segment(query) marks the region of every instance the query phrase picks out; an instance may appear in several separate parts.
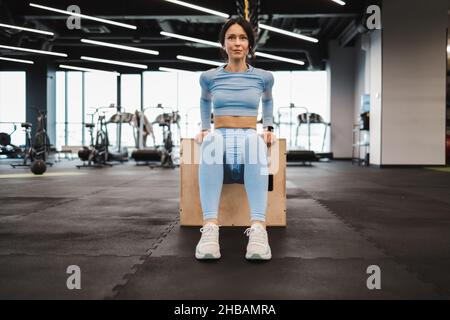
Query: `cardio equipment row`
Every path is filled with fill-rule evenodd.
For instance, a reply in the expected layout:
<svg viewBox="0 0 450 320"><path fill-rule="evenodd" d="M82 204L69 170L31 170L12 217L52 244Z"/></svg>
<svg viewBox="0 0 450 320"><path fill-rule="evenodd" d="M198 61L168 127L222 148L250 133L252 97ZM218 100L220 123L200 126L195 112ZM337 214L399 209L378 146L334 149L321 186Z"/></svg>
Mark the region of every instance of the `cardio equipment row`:
<svg viewBox="0 0 450 320"><path fill-rule="evenodd" d="M111 106L95 108L95 112L91 114L91 122L84 125L89 130L90 140L90 145L82 148L78 153L79 158L83 161L83 164L77 166L78 168L111 166L117 163L128 161L128 149L122 146L122 124L132 125L135 142L135 149L130 156L135 160L137 165L147 165L151 168L159 167L170 168L175 168L177 165L174 160L174 143L172 137L173 126L176 125L180 133L180 122L181 118L177 112L170 108L163 108L161 104L156 107L148 107L141 111L136 110L134 113L122 112L120 107ZM109 140L108 127L110 123L117 124L117 144L116 149L112 152ZM153 125L159 125L162 129L162 145L157 145ZM156 109L161 112L156 117L154 121L150 122L145 114L145 110ZM117 112L107 121L105 115L108 108L117 108ZM153 146L147 148L146 144L148 136L152 136ZM96 116L97 122L93 123Z"/></svg>
<svg viewBox="0 0 450 320"><path fill-rule="evenodd" d="M123 125L130 125L133 131L135 145L131 155L137 165L146 165L150 167L174 168L179 165L174 150L176 146L173 137L174 130L178 130L178 138L181 133L180 125L181 119L179 112L159 104L155 107L148 107L134 113L124 112L122 107L113 105L93 108L93 112L89 114L90 122L83 124L89 134L89 145L82 147L78 152L78 157L84 163L76 166L78 169L92 167L109 167L129 160L128 148L122 145ZM275 131L278 138L288 134L290 142L286 153L288 165L309 165L313 162L331 159L334 155L330 152L324 152L326 138L329 131L330 123L324 121L323 117L316 113L310 113L306 107L297 107L293 104L287 107L279 107L274 122ZM13 131L9 133L4 132L0 133L0 156L16 159L22 159L21 163L12 163L11 167L30 167L33 173L42 174L46 171L47 166L52 164L49 160L49 154L53 149L46 131L46 115L44 111L36 109L38 113L36 133L32 138L31 133L32 124L28 123L13 123ZM312 150L312 128L318 126L322 127L321 150ZM25 145L17 146L11 143L11 137L16 131L19 124L24 129L26 140ZM108 125L116 125L116 146L111 146L109 136ZM162 143L156 144L155 130L156 126L160 128L159 132ZM149 121L146 113L151 112L155 116L153 121ZM150 146L146 146L149 135L152 142ZM114 114L107 119L107 114L114 110ZM189 110L186 114L186 127L188 118ZM199 112L198 108L191 108L197 112ZM210 122L214 124L213 115ZM303 131L306 126L306 135ZM257 122L262 124L262 119Z"/></svg>

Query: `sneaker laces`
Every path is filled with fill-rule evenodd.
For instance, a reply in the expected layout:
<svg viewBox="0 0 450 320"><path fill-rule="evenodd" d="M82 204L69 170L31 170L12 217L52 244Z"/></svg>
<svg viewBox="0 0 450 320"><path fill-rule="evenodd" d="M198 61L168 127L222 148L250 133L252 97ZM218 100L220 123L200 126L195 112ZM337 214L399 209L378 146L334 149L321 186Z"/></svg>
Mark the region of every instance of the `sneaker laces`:
<svg viewBox="0 0 450 320"><path fill-rule="evenodd" d="M259 244L265 246L267 245L267 235L266 230L262 227L257 227L253 225L251 227L247 228L244 232L244 233L248 238L249 236L249 241L253 244Z"/></svg>
<svg viewBox="0 0 450 320"><path fill-rule="evenodd" d="M209 223L207 224L201 228L200 229L201 234L202 233L201 239L202 243L204 241L211 241L215 242L217 241L216 236L217 238L217 233L219 230L219 226L213 223Z"/></svg>

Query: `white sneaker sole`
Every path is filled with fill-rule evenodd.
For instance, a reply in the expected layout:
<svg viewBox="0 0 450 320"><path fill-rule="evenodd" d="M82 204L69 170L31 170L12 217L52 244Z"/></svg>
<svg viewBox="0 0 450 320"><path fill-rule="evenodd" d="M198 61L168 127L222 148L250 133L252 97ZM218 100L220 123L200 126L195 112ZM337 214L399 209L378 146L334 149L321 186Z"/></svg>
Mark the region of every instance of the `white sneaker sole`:
<svg viewBox="0 0 450 320"><path fill-rule="evenodd" d="M270 249L268 252L262 255L261 254L253 253L246 253L245 258L248 260L271 260L272 257Z"/></svg>
<svg viewBox="0 0 450 320"><path fill-rule="evenodd" d="M205 254L200 252L196 250L195 254L195 258L199 260L209 260L220 259L221 257L221 256L220 252L212 253L207 253Z"/></svg>

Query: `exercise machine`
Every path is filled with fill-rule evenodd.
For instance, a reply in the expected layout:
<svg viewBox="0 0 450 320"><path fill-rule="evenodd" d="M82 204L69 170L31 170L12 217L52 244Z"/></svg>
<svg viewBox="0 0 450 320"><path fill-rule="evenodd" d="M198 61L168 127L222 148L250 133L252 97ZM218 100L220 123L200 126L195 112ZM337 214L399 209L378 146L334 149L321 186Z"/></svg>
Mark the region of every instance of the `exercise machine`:
<svg viewBox="0 0 450 320"><path fill-rule="evenodd" d="M365 94L361 96L360 114L359 123L353 125L352 136L352 164L356 163L359 165L370 166L370 95Z"/></svg>
<svg viewBox="0 0 450 320"><path fill-rule="evenodd" d="M86 123L85 126L89 131L90 137L90 147L83 147L78 153L79 158L83 161L83 165L79 165L75 166L79 169L89 167L94 167L98 168L108 166L112 166L112 163L108 162L109 160L109 142L107 125L105 113L100 114L100 110L110 108L114 108L114 106L107 107L100 107L96 108L94 113L90 114L91 118L91 123ZM94 117L98 114L97 121L97 125L94 124ZM94 129L96 125L98 127L96 132L95 139L94 141Z"/></svg>
<svg viewBox="0 0 450 320"><path fill-rule="evenodd" d="M146 147L147 143L147 137L150 135L153 141L153 145L156 145L156 141L152 125L143 111L138 111L137 109L134 113L132 120L132 124L134 128L134 133L135 145L136 149L142 149Z"/></svg>
<svg viewBox="0 0 450 320"><path fill-rule="evenodd" d="M293 140L292 136L294 121L294 112L298 113L299 110L309 113L307 107L296 107L292 102L289 107L282 107L278 108L277 116L278 121L274 123L278 130L278 137L282 136L281 135L281 125L289 125L289 145L286 154L287 165L311 165L311 162L318 161L315 152L310 150L300 149L295 145L293 145ZM282 115L285 110L288 110L289 118L288 122L282 120ZM295 139L296 145L297 143L297 139ZM297 130L296 135L299 134Z"/></svg>
<svg viewBox="0 0 450 320"><path fill-rule="evenodd" d="M49 161L49 157L51 150L51 143L46 130L46 111L33 107L32 108L38 112L36 132L33 138L31 136L31 132L32 124L27 122L21 123L21 127L24 129L26 137L26 143L22 153L23 162L18 164L11 164L11 167L15 168L20 167L30 167L31 171L36 174L41 174L45 172L47 164L52 167L53 163Z"/></svg>
<svg viewBox="0 0 450 320"><path fill-rule="evenodd" d="M114 161L123 162L128 161L128 152L127 148L122 146L122 124L131 124L133 118L133 114L126 112L122 112L122 107L117 106L117 113L111 116L107 123L108 124L116 124L116 131L117 143L115 149L109 149L109 161ZM114 108L114 105L109 106Z"/></svg>
<svg viewBox="0 0 450 320"><path fill-rule="evenodd" d="M158 107L149 107L145 108L141 111L135 111L135 118L134 122L135 126L135 133L137 149L132 152L132 157L135 161L137 165L148 165L152 167L157 163L161 161L161 152L156 143L153 127L153 123L149 122L147 117L144 111L155 108L160 108L158 104ZM147 136L151 134L153 141L153 147L146 147Z"/></svg>
<svg viewBox="0 0 450 320"><path fill-rule="evenodd" d="M34 157L35 161L37 159L44 161L46 164L53 165L48 160L50 152L50 140L46 131L46 112L36 108L34 109L38 111L37 123L37 127L33 142Z"/></svg>
<svg viewBox="0 0 450 320"><path fill-rule="evenodd" d="M24 161L20 164L11 164L12 168L21 167L25 167L30 166L30 165L34 160L34 153L31 135L31 131L32 125L31 123L23 122L25 123L21 123L21 127L22 127L25 133L25 144L21 150L21 154L20 156L23 160Z"/></svg>
<svg viewBox="0 0 450 320"><path fill-rule="evenodd" d="M0 156L3 157L15 159L20 158L22 153L22 148L13 144L12 145L12 141L11 137L17 130L17 124L19 123L13 122L1 122L0 124L9 124L13 126L13 131L9 133L4 132L0 132Z"/></svg>
<svg viewBox="0 0 450 320"><path fill-rule="evenodd" d="M164 108L159 103L157 107L147 107L140 113L139 126L139 132L138 130L139 137L138 141L142 144L139 149L133 151L132 156L138 166L143 163L145 165L149 165L151 169L156 167L171 168L175 168L174 155L173 153L174 145L172 137L172 125L175 124L180 132L180 118L178 111L174 111L170 108ZM146 130L153 137L154 145L153 147L148 147L144 148L144 136L145 110L152 109L162 109L162 113L158 115L154 121L150 124ZM162 145L156 145L154 136L153 127L156 124L162 128ZM169 110L169 112L165 112L165 110Z"/></svg>
<svg viewBox="0 0 450 320"><path fill-rule="evenodd" d="M181 118L178 112L179 111L175 111L171 108L166 108L170 112L164 112L156 117L154 124L158 124L162 129L163 144L161 150L161 167L175 168L176 166L174 162L174 153L173 153L175 145L173 141L172 134L172 126L176 124L179 134L181 130L180 127L180 122Z"/></svg>
<svg viewBox="0 0 450 320"><path fill-rule="evenodd" d="M333 153L329 152L324 152L324 148L327 134L330 123L324 121L324 119L319 114L306 112L307 113L302 113L297 116L298 122L296 132L295 145L299 145L297 143L300 129L302 125L307 125L308 131L308 150L311 150L311 126L316 125L323 126L324 128L322 142L321 151L319 152L315 151L315 156L319 159L333 159Z"/></svg>

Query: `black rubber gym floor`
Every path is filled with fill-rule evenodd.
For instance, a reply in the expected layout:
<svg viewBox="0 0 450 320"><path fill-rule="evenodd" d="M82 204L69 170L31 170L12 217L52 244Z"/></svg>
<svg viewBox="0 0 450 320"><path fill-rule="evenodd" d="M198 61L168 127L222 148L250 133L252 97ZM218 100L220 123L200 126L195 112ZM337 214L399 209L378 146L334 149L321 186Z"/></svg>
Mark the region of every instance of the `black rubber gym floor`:
<svg viewBox="0 0 450 320"><path fill-rule="evenodd" d="M102 169L75 169L76 161L62 161L41 177L30 177L26 169L12 169L3 161L0 166L0 299L382 299L450 299L450 173L419 168L383 169L353 166L347 162L319 163L311 167L287 167L287 190L288 228L269 228L269 235L273 256L270 262L249 262L244 259L246 240L243 228L222 228L220 234L222 259L214 262L200 262L194 259L194 249L200 235L199 228L180 227L178 221L179 169L149 169L128 164ZM81 268L81 290L68 290L66 268L74 264ZM366 285L368 275L366 270L372 264L381 268L381 290L369 290Z"/></svg>

